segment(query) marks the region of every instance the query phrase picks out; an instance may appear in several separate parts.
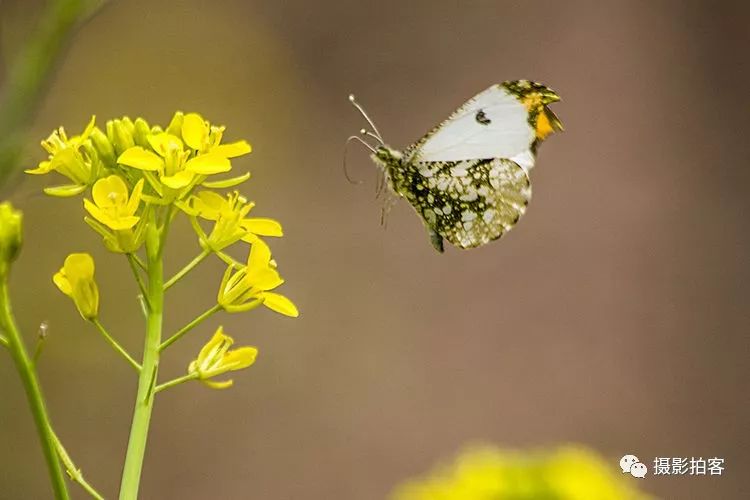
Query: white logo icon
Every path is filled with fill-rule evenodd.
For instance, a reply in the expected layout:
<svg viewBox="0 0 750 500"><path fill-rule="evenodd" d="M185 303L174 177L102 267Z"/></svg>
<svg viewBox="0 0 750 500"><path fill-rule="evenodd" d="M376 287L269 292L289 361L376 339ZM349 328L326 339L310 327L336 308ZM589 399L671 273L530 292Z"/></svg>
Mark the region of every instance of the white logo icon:
<svg viewBox="0 0 750 500"><path fill-rule="evenodd" d="M646 465L640 462L638 458L634 455L628 454L622 457L620 461L620 466L623 473L629 473L633 476L637 478L642 478L646 476L648 470Z"/></svg>

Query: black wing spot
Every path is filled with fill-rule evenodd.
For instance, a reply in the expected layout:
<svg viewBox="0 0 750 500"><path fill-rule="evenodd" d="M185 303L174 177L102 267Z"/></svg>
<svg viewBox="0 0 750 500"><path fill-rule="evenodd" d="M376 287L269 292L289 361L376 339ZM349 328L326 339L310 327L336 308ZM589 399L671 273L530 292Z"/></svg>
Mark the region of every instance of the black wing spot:
<svg viewBox="0 0 750 500"><path fill-rule="evenodd" d="M492 122L491 121L486 115L483 110L480 110L476 113L475 118L477 122L483 125L488 125Z"/></svg>

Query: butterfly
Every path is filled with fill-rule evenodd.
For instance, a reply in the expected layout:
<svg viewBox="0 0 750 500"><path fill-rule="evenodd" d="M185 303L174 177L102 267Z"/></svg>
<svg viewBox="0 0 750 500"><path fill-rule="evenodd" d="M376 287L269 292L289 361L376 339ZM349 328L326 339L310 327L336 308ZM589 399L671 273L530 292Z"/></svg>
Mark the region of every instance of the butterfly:
<svg viewBox="0 0 750 500"><path fill-rule="evenodd" d="M478 247L501 237L511 229L525 212L531 197L530 170L534 167L538 146L552 133L563 129L561 122L547 105L561 100L556 93L544 85L526 80L515 80L493 85L467 101L443 122L434 128L418 141L402 151L387 146L374 123L352 95L348 98L373 130L362 129L359 135L352 136L346 141L357 140L370 150L373 161L382 169L389 189L398 196L406 199L423 221L435 250L444 252L444 239L462 249ZM374 146L363 138L377 141Z"/></svg>

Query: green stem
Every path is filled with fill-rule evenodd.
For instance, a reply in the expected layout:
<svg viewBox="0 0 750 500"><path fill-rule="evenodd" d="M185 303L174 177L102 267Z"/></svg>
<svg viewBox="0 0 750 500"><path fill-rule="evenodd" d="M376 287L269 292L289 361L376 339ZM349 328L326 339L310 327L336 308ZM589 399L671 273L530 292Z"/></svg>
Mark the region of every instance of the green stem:
<svg viewBox="0 0 750 500"><path fill-rule="evenodd" d="M162 351L170 345L178 340L192 329L217 312L221 310L221 306L217 304L203 313L181 329L161 344L158 350Z"/></svg>
<svg viewBox="0 0 750 500"><path fill-rule="evenodd" d="M98 319L94 319L92 322L97 328L103 336L108 343L132 366L139 372L141 371L141 365L131 357L128 353L108 332Z"/></svg>
<svg viewBox="0 0 750 500"><path fill-rule="evenodd" d="M8 347L24 387L28 401L41 442L55 498L67 500L69 496L63 472L56 452L54 436L41 391L32 362L27 353L20 334L14 321L11 309L6 276L0 276L0 324L7 333L8 337Z"/></svg>
<svg viewBox="0 0 750 500"><path fill-rule="evenodd" d="M189 373L187 374L169 381L159 385L155 388L154 392L157 393L161 391L191 380L198 378L198 373Z"/></svg>
<svg viewBox="0 0 750 500"><path fill-rule="evenodd" d="M7 347L9 346L9 342L7 338L1 335L0 336L0 345L4 345L2 346Z"/></svg>
<svg viewBox="0 0 750 500"><path fill-rule="evenodd" d="M137 498L154 399L153 392L158 373L159 357L159 347L161 342L164 292L163 287L163 249L159 230L155 226L155 220L152 218L147 229L146 240L146 247L148 258L148 272L149 276L148 295L149 308L142 366L140 374L130 434L120 488L119 500L133 500ZM161 231L167 231L164 226Z"/></svg>
<svg viewBox="0 0 750 500"><path fill-rule="evenodd" d="M93 498L97 500L105 500L85 479L80 469L78 469L63 446L57 435L53 433L53 437L55 441L57 452L65 468L68 475L73 481L77 483Z"/></svg>
<svg viewBox="0 0 750 500"><path fill-rule="evenodd" d="M204 260L210 254L210 250L204 250L200 254L178 272L164 284L164 289L167 290L181 279L186 275L194 268Z"/></svg>

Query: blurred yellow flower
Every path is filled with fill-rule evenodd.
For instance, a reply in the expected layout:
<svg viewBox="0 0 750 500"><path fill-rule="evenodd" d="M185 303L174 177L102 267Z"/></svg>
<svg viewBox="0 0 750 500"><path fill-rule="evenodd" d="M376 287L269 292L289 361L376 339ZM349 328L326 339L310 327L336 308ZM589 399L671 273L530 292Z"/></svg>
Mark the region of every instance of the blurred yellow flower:
<svg viewBox="0 0 750 500"><path fill-rule="evenodd" d="M93 258L88 253L73 253L66 258L63 267L53 277L53 281L61 291L72 299L82 317L90 321L96 319L98 315L99 297L98 288L94 278L95 267Z"/></svg>
<svg viewBox="0 0 750 500"><path fill-rule="evenodd" d="M244 369L252 365L257 357L258 350L254 347L246 347L230 350L234 342L232 338L224 334L222 327L219 327L209 341L204 346L199 353L197 359L191 362L188 368L188 373L193 374L204 383L210 387L217 389L229 388L233 383L232 379L220 382L209 379L228 372Z"/></svg>
<svg viewBox="0 0 750 500"><path fill-rule="evenodd" d="M81 135L68 138L63 126L51 133L49 137L41 142L42 147L48 152L49 156L48 160L40 162L36 169L26 169L25 172L34 175L43 175L55 171L71 180L72 184L47 188L43 191L47 194L60 197L73 196L83 192L87 187L95 182L102 168L101 163L89 139L95 125L95 117L92 116L91 120Z"/></svg>
<svg viewBox="0 0 750 500"><path fill-rule="evenodd" d="M428 477L409 481L397 488L391 496L392 500L594 500L645 500L653 498L638 490L632 483L633 477L623 477L616 461L609 463L590 450L573 446L564 447L554 451L525 452L504 450L488 446L469 448L451 465L441 467Z"/></svg>
<svg viewBox="0 0 750 500"><path fill-rule="evenodd" d="M91 216L104 225L116 231L130 229L137 224L141 217L135 215L139 207L144 183L143 178L138 181L130 194L128 192L128 186L122 178L115 175L98 180L94 185L92 190L93 204L89 199L84 199L84 206Z"/></svg>
<svg viewBox="0 0 750 500"><path fill-rule="evenodd" d="M218 304L228 312L241 312L249 310L262 304L276 312L291 317L297 317L299 313L295 305L285 296L270 291L281 285L284 281L272 264L270 248L259 238L252 245L246 266L234 272L231 266L227 268L221 283L217 299Z"/></svg>

